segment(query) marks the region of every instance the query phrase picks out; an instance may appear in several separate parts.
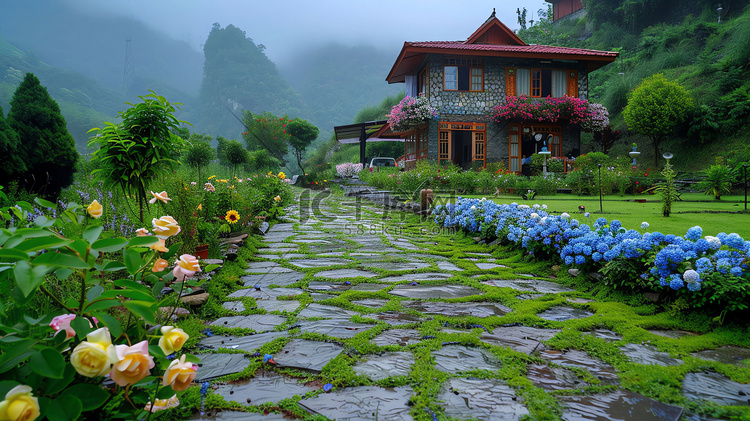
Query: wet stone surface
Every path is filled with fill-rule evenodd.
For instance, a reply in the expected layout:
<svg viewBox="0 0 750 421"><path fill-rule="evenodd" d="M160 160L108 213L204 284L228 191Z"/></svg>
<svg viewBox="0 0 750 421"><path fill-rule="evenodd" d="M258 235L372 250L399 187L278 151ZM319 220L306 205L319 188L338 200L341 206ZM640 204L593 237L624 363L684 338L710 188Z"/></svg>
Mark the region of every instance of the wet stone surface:
<svg viewBox="0 0 750 421"><path fill-rule="evenodd" d="M203 417L192 418L193 421L213 420L218 421L290 421L281 414L273 413L266 415L260 413L229 411L218 412L215 418Z"/></svg>
<svg viewBox="0 0 750 421"><path fill-rule="evenodd" d="M359 313L349 310L334 306L317 304L316 302L309 305L298 314L298 318L307 318L320 317L328 319L350 319L354 315L359 314Z"/></svg>
<svg viewBox="0 0 750 421"><path fill-rule="evenodd" d="M275 339L287 336L287 332L269 332L238 337L230 335L216 335L202 339L199 343L200 346L216 349L222 348L235 349L247 352L253 352L265 344Z"/></svg>
<svg viewBox="0 0 750 421"><path fill-rule="evenodd" d="M561 330L545 329L521 326L496 327L491 334L487 333L481 335L480 339L483 341L493 345L503 346L507 346L516 351L528 354L541 351L546 348L540 341L547 341Z"/></svg>
<svg viewBox="0 0 750 421"><path fill-rule="evenodd" d="M222 303L222 307L230 311L237 312L241 312L245 311L245 307L243 303L240 301L230 301Z"/></svg>
<svg viewBox="0 0 750 421"><path fill-rule="evenodd" d="M528 411L520 402L513 389L501 381L492 379L474 379L452 378L443 384L438 400L444 402L445 415L463 419L472 418L483 420L493 420L504 421L518 420L522 417L529 415Z"/></svg>
<svg viewBox="0 0 750 421"><path fill-rule="evenodd" d="M314 281L310 281L309 284L308 289L315 291L346 291L352 287L343 282Z"/></svg>
<svg viewBox="0 0 750 421"><path fill-rule="evenodd" d="M681 330L647 330L649 332L656 335L670 338L674 339L678 339L687 336L697 336L697 333Z"/></svg>
<svg viewBox="0 0 750 421"><path fill-rule="evenodd" d="M428 273L423 273L409 274L397 275L380 278L379 281L392 283L406 281L429 281L442 280L447 279L453 276L452 274L441 273L437 272L430 272Z"/></svg>
<svg viewBox="0 0 750 421"><path fill-rule="evenodd" d="M700 373L689 373L685 375L683 382L683 394L687 399L710 401L722 405L739 405L746 406L750 405L750 385L732 381L724 375L713 372L702 372Z"/></svg>
<svg viewBox="0 0 750 421"><path fill-rule="evenodd" d="M469 348L459 345L447 345L438 350L432 352L432 355L435 360L435 367L439 370L450 373L470 371L473 370L487 370L494 371L498 370L501 366L500 362L483 349L476 348Z"/></svg>
<svg viewBox="0 0 750 421"><path fill-rule="evenodd" d="M553 321L564 321L574 319L584 318L589 317L594 314L585 310L568 307L557 306L549 309L537 315L543 319Z"/></svg>
<svg viewBox="0 0 750 421"><path fill-rule="evenodd" d="M351 287L351 290L356 291L377 291L381 290L390 286L391 285L385 284L365 283L361 283Z"/></svg>
<svg viewBox="0 0 750 421"><path fill-rule="evenodd" d="M280 273L285 273L294 272L293 270L288 268L282 267L279 263L275 262L264 261L262 262L252 262L248 263L247 273L265 274Z"/></svg>
<svg viewBox="0 0 750 421"><path fill-rule="evenodd" d="M201 362L197 371L196 380L198 382L209 380L243 371L246 367L250 365L250 361L242 354L200 354Z"/></svg>
<svg viewBox="0 0 750 421"><path fill-rule="evenodd" d="M389 377L402 376L408 375L415 360L414 355L410 352L395 352L393 353L386 353L382 355L375 355L370 357L365 361L359 363L353 366L353 369L357 374L366 376L373 380L378 381Z"/></svg>
<svg viewBox="0 0 750 421"><path fill-rule="evenodd" d="M483 270L490 270L498 268L505 268L508 267L500 264L490 263L484 263L478 262L474 264L480 269Z"/></svg>
<svg viewBox="0 0 750 421"><path fill-rule="evenodd" d="M352 269L341 269L337 270L330 270L318 272L313 276L318 277L337 279L352 278L361 277L371 278L377 276L377 274L372 272L362 270Z"/></svg>
<svg viewBox="0 0 750 421"><path fill-rule="evenodd" d="M622 336L619 334L610 330L604 329L596 329L589 332L584 332L583 335L591 335L597 338L599 338L609 342L619 341L622 340Z"/></svg>
<svg viewBox="0 0 750 421"><path fill-rule="evenodd" d="M430 264L421 262L373 262L365 264L365 267L371 268L375 268L392 271L408 271L422 269L430 266Z"/></svg>
<svg viewBox="0 0 750 421"><path fill-rule="evenodd" d="M750 349L733 346L725 346L716 349L699 351L691 354L694 357L717 362L742 366L748 366L744 361L750 358Z"/></svg>
<svg viewBox="0 0 750 421"><path fill-rule="evenodd" d="M547 349L540 352L539 356L545 360L560 366L568 368L579 368L587 371L600 380L602 385L615 385L619 384L619 379L612 366L589 356L586 352L577 350L560 351Z"/></svg>
<svg viewBox="0 0 750 421"><path fill-rule="evenodd" d="M396 345L405 346L418 343L421 341L422 335L415 329L393 329L391 330L387 330L374 337L371 341L379 346Z"/></svg>
<svg viewBox="0 0 750 421"><path fill-rule="evenodd" d="M512 311L510 308L500 304L492 303L453 303L422 301L402 301L402 306L413 309L425 314L451 316L468 316L479 317L502 316Z"/></svg>
<svg viewBox="0 0 750 421"><path fill-rule="evenodd" d="M383 306L389 302L389 300L381 299L363 299L361 300L351 301L352 305L353 304L359 305L371 308L378 308Z"/></svg>
<svg viewBox="0 0 750 421"><path fill-rule="evenodd" d="M302 396L311 391L318 390L315 388L299 384L297 380L274 373L261 372L247 382L219 386L215 392L221 396L227 401L233 401L245 405L257 405L268 402L275 403L298 395Z"/></svg>
<svg viewBox="0 0 750 421"><path fill-rule="evenodd" d="M416 323L423 321L423 319L419 317L397 312L391 311L389 312L370 314L363 316L367 318L373 319L379 322L384 322L388 324L393 326L409 324Z"/></svg>
<svg viewBox="0 0 750 421"><path fill-rule="evenodd" d="M462 271L464 270L460 268L454 264L450 262L438 262L437 265L439 269L447 271Z"/></svg>
<svg viewBox="0 0 750 421"><path fill-rule="evenodd" d="M410 386L404 386L393 388L384 388L376 386L359 386L337 390L300 401L299 405L309 412L322 415L330 419L353 421L371 421L375 419L379 421L394 421L411 420L409 401L414 392Z"/></svg>
<svg viewBox="0 0 750 421"><path fill-rule="evenodd" d="M619 390L608 394L588 396L561 396L557 399L567 406L563 413L562 419L568 421L601 421L605 420L620 421L677 421L684 410L680 407L664 404L647 397L625 390Z"/></svg>
<svg viewBox="0 0 750 421"><path fill-rule="evenodd" d="M262 288L258 289L254 288L247 288L238 290L228 295L229 298L250 297L257 299L255 300L270 299L275 299L278 297L299 295L304 293L303 289L295 288Z"/></svg>
<svg viewBox="0 0 750 421"><path fill-rule="evenodd" d="M458 298L482 294L482 291L472 287L461 285L414 285L400 284L388 293L390 294L410 298L419 299L438 298L443 299Z"/></svg>
<svg viewBox="0 0 750 421"><path fill-rule="evenodd" d="M573 292L575 290L553 282L541 280L525 279L504 279L502 280L490 280L481 282L484 284L492 286L513 288L520 291L535 292L546 294L551 293Z"/></svg>
<svg viewBox="0 0 750 421"><path fill-rule="evenodd" d="M262 309L268 312L292 312L296 310L300 306L300 302L296 300L256 300L256 307Z"/></svg>
<svg viewBox="0 0 750 421"><path fill-rule="evenodd" d="M635 344L629 343L620 347L621 352L628 357L635 363L647 365L653 365L670 366L683 364L683 361L679 359L673 358L667 353L658 351L653 346L649 345Z"/></svg>
<svg viewBox="0 0 750 421"><path fill-rule="evenodd" d="M526 377L536 386L548 390L562 390L586 387L586 383L580 382L576 374L570 370L562 368L551 367L547 365L532 364L529 365Z"/></svg>
<svg viewBox="0 0 750 421"><path fill-rule="evenodd" d="M274 360L280 367L291 367L315 371L319 372L322 368L343 351L343 346L333 343L306 340L302 339L294 339L287 343L280 352L274 355Z"/></svg>
<svg viewBox="0 0 750 421"><path fill-rule="evenodd" d="M307 259L291 260L289 263L292 265L302 268L314 268L327 267L341 265L346 265L352 263L352 260L331 258L325 259L318 258L314 259Z"/></svg>
<svg viewBox="0 0 750 421"><path fill-rule="evenodd" d="M254 315L240 316L236 316L222 317L214 321L209 325L214 326L219 326L229 328L239 328L252 329L259 332L271 331L276 327L286 322L286 318L280 315L266 314L252 314Z"/></svg>
<svg viewBox="0 0 750 421"><path fill-rule="evenodd" d="M267 288L271 285L286 286L299 281L306 275L300 272L290 271L290 272L274 274L259 274L244 276L240 278L244 283L244 285L253 287L258 286Z"/></svg>
<svg viewBox="0 0 750 421"><path fill-rule="evenodd" d="M328 320L309 321L305 320L298 323L302 332L308 332L317 333L339 338L350 338L373 327L373 325L357 323L342 319L334 319Z"/></svg>

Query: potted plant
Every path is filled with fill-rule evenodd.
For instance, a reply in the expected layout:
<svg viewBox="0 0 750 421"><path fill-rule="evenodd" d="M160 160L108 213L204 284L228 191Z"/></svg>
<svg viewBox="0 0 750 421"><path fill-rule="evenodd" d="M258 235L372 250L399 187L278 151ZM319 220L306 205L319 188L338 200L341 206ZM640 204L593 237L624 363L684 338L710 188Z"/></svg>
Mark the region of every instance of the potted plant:
<svg viewBox="0 0 750 421"><path fill-rule="evenodd" d="M200 259L206 259L209 255L209 250L212 245L218 245L218 230L215 224L202 220L196 224L195 235L198 244L195 249L195 256Z"/></svg>

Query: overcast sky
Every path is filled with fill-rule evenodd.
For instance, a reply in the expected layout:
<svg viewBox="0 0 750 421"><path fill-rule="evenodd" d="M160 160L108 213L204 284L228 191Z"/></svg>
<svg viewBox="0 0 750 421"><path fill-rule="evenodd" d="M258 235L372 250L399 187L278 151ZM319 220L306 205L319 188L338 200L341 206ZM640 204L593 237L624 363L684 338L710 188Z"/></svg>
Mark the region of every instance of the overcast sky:
<svg viewBox="0 0 750 421"><path fill-rule="evenodd" d="M537 11L549 4L541 0L492 1L486 0L368 0L289 0L285 1L231 0L64 0L94 14L105 12L129 17L161 30L174 38L185 40L199 52L214 22L220 23L222 27L232 24L242 29L257 44L263 44L270 59L279 63L308 46L336 41L348 45L371 45L379 49L399 51L404 41L422 41L465 40L487 19L495 8L499 19L512 29L518 29L516 9L526 7L528 20L537 18Z"/></svg>

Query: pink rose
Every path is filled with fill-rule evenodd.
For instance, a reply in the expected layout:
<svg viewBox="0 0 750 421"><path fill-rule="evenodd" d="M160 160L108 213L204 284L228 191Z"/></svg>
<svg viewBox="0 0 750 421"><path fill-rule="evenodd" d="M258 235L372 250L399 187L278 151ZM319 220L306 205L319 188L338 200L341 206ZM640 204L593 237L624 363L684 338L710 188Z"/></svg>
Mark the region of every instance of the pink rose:
<svg viewBox="0 0 750 421"><path fill-rule="evenodd" d="M75 314L64 314L53 318L49 326L53 328L57 332L65 330L67 338L73 338L76 334L75 330L70 326L71 321L77 317ZM94 316L93 321L98 324L98 321ZM93 327L90 321L88 326Z"/></svg>
<svg viewBox="0 0 750 421"><path fill-rule="evenodd" d="M179 279L183 276L188 277L193 276L197 272L201 272L198 259L191 255L183 254L177 262L173 270L173 274L175 278Z"/></svg>

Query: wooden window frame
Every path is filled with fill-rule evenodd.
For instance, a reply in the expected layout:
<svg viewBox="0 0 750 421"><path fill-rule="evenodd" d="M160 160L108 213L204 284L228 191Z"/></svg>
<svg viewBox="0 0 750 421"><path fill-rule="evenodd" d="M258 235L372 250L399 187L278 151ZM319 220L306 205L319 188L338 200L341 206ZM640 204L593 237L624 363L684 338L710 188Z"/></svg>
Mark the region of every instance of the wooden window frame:
<svg viewBox="0 0 750 421"><path fill-rule="evenodd" d="M484 92L484 84L485 80L484 71L484 61L480 59L450 58L445 58L443 61L443 90L450 92ZM456 67L456 89L446 89L446 67ZM460 67L465 67L469 69L468 71L469 83L468 90L463 90L459 89L460 73ZM481 90L476 90L472 89L472 78L474 75L472 74L474 69L479 69L481 72Z"/></svg>
<svg viewBox="0 0 750 421"><path fill-rule="evenodd" d="M482 65L482 67L478 66L473 66L469 68L469 84L470 92L483 92L484 90L484 70ZM480 84L481 86L479 90L476 90L472 89L474 84L473 79L476 75L473 74L473 73L475 69L478 69L480 72L479 76L481 80Z"/></svg>
<svg viewBox="0 0 750 421"><path fill-rule="evenodd" d="M542 68L531 68L530 71L531 72L530 77L530 96L534 98L541 98L542 86ZM538 86L535 88L535 81L538 82Z"/></svg>
<svg viewBox="0 0 750 421"><path fill-rule="evenodd" d="M430 65L425 65L425 67L419 72L417 81L418 85L418 94L423 95L429 98L430 94L429 66Z"/></svg>
<svg viewBox="0 0 750 421"><path fill-rule="evenodd" d="M458 78L459 70L458 72L459 66L457 65L444 65L443 68L443 90L446 91L458 91ZM456 89L448 89L447 87L446 68L448 67L454 67L456 70L456 78L455 83L456 85Z"/></svg>
<svg viewBox="0 0 750 421"><path fill-rule="evenodd" d="M530 98L541 98L542 86L542 68L529 68L523 67L521 68L506 68L506 84L505 88L506 96L517 96L516 80L516 76L518 69L526 69L530 70L529 85ZM567 85L565 88L565 95L576 98L579 97L578 86L578 70L555 68L549 68L550 72L561 71L566 72L567 78ZM534 73L538 72L539 87L535 89L539 92L535 95L534 80ZM551 86L549 91L553 91L553 86Z"/></svg>

